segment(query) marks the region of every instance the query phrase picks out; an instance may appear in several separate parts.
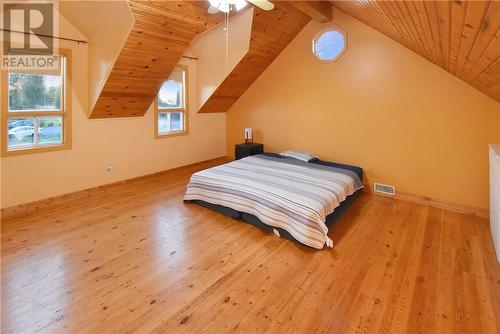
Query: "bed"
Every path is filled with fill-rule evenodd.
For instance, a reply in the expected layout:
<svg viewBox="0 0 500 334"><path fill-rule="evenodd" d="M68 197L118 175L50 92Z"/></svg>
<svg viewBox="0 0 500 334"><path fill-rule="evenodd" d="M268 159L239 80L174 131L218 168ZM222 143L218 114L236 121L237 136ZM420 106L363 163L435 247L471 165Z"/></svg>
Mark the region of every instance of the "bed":
<svg viewBox="0 0 500 334"><path fill-rule="evenodd" d="M283 157L277 154L267 153L248 157L198 172L193 174L187 187L184 200L193 202L226 215L260 227L266 230L316 249L322 249L325 244L329 247L333 247L333 241L327 236L328 228L357 196L363 187L362 181L363 170L357 167L314 159L308 162Z"/></svg>

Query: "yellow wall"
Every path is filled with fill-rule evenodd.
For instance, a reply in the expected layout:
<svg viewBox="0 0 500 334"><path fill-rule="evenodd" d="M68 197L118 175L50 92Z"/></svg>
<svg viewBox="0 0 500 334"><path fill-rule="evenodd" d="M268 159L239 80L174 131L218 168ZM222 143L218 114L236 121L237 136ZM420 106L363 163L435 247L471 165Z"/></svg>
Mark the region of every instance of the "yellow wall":
<svg viewBox="0 0 500 334"><path fill-rule="evenodd" d="M227 115L227 130L225 114L197 114L192 107L197 105L197 62L184 62L189 66L190 114L190 135L154 140L153 108L149 109L144 117L124 119L90 120L86 117L89 102L88 67L88 50L86 46L63 42L60 47L73 48L73 146L71 150L5 158L1 159L1 208L7 207L155 172L224 155L226 151L226 129L228 153L232 156L234 144L242 141L244 127L253 127L257 141L264 142L268 151L278 151L290 148L313 151L325 159L364 166L370 185L376 181L396 185L399 191L471 206L488 207L488 143L500 143L500 104L422 58L341 12L336 12L334 22L348 32L349 50L337 63L323 64L316 61L311 54L311 39L324 25L311 22L238 101ZM61 25L61 35L77 38L86 38L63 19ZM106 174L104 169L109 163L114 166L113 174Z"/></svg>
<svg viewBox="0 0 500 334"><path fill-rule="evenodd" d="M88 108L88 53L87 46L61 41L60 47L72 49L73 61L72 110L73 148L69 150L1 158L1 207L4 208L130 178L160 171L225 155L226 137L225 114L198 114L191 108L189 114L189 135L159 139L154 139L153 107L150 107L145 116L137 118L90 120L86 116ZM187 61L189 80L189 105L196 105L196 84L197 62ZM85 37L61 17L60 32L62 36L85 39ZM111 163L114 167L114 172L108 175L104 168Z"/></svg>
<svg viewBox="0 0 500 334"><path fill-rule="evenodd" d="M334 22L348 33L348 50L338 62L325 64L316 61L311 53L311 39L325 26L315 22L309 24L233 106L227 115L228 154L234 155L234 144L242 142L244 127L253 127L257 141L265 144L266 151L280 151L286 149L306 150L319 154L322 159L364 166L368 183L379 182L396 185L397 191L439 199L452 203L483 208L488 208L488 143L500 143L500 104L440 68L345 14L335 11Z"/></svg>

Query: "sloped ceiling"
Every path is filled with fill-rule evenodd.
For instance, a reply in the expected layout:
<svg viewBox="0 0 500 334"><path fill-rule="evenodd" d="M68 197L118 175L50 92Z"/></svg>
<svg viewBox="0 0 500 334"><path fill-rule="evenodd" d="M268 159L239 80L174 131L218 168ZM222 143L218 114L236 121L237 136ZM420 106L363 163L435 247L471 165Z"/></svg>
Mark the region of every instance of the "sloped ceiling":
<svg viewBox="0 0 500 334"><path fill-rule="evenodd" d="M89 41L88 46L88 86L89 90L88 103L90 110L92 110L100 94L108 76L114 64L133 25L134 20L132 14L126 1L118 0L120 1L62 1L58 2L60 13L85 35L85 38Z"/></svg>
<svg viewBox="0 0 500 334"><path fill-rule="evenodd" d="M296 8L294 4L285 2L275 2L275 9L271 11L265 11L258 8L254 8L249 50L243 58L229 74L204 104L199 111L203 113L216 112L226 112L250 86L265 70L312 18Z"/></svg>
<svg viewBox="0 0 500 334"><path fill-rule="evenodd" d="M132 28L90 115L91 118L129 117L142 116L148 109L162 84L167 78L184 53L195 36L221 22L224 18L222 14L207 14L208 3L204 1L154 1L130 0L128 3L134 17L134 23Z"/></svg>
<svg viewBox="0 0 500 334"><path fill-rule="evenodd" d="M221 22L224 17L222 13L214 14L207 14L208 1L157 1L129 0L128 4L134 17L133 27L118 57L90 115L91 118L129 117L142 116L151 104L161 85L184 53L195 36ZM331 19L331 5L327 2L275 2L275 10L265 11L255 7L249 53L242 59L235 69L203 106L202 112L225 112L288 44L312 17L323 22Z"/></svg>
<svg viewBox="0 0 500 334"><path fill-rule="evenodd" d="M340 9L422 56L500 102L500 1L386 1L361 0L357 1L330 1L336 8Z"/></svg>
<svg viewBox="0 0 500 334"><path fill-rule="evenodd" d="M331 18L332 5L356 18L453 74L500 102L500 1L389 1L358 0L354 1L273 1L276 9L266 12L255 7L249 51L201 108L199 112L226 112L234 103L281 52L311 18L321 22L328 22ZM161 85L188 47L195 36L221 22L224 17L220 14L207 14L208 1L156 1L128 0L135 22L133 27L104 86L90 117L95 118L142 116L151 104Z"/></svg>

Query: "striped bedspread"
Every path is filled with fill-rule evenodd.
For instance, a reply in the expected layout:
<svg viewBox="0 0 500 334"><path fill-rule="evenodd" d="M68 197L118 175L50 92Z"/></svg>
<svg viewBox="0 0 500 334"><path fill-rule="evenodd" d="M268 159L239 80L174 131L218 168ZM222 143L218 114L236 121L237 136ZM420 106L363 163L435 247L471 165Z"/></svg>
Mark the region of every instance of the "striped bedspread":
<svg viewBox="0 0 500 334"><path fill-rule="evenodd" d="M330 247L334 246L333 241L327 237L328 229L325 223L326 218L347 196L352 194L363 186L361 181L355 173L348 170L299 161L295 159L287 159L256 155L198 172L192 175L185 196L184 200L201 200L209 203L226 206L238 211L254 215L264 223L274 227L280 227L287 231L298 241L313 248L322 249L325 243Z"/></svg>

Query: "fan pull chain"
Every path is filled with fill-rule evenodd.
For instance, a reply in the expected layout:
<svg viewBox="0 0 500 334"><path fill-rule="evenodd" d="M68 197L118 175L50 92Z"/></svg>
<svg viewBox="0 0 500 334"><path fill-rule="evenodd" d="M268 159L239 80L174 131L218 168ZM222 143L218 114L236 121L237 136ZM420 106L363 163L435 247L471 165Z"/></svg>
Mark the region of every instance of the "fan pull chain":
<svg viewBox="0 0 500 334"><path fill-rule="evenodd" d="M228 62L229 50L229 38L228 40L229 34L229 13L231 9L231 7L229 4L229 10L226 14L225 12L225 69L226 73L228 72L229 68Z"/></svg>

